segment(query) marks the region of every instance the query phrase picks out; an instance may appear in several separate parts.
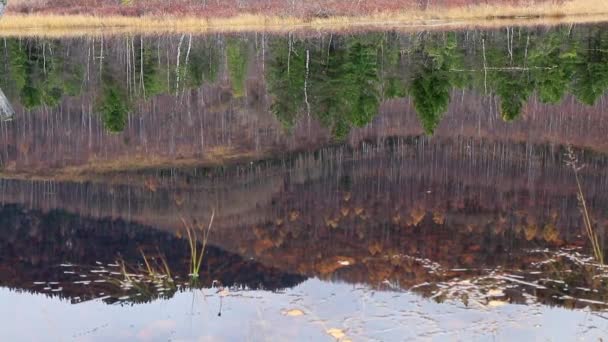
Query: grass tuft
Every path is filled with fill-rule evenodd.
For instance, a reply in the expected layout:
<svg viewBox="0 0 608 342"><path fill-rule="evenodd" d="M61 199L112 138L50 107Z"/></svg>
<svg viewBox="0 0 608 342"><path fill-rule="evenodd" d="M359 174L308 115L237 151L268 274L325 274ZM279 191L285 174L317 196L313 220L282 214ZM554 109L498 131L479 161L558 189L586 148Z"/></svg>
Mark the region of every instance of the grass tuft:
<svg viewBox="0 0 608 342"><path fill-rule="evenodd" d="M215 210L213 210L208 226L206 228L200 224L196 224L196 227L188 223L185 219L181 218L187 234L190 250L190 272L189 276L194 280L199 279L201 265L211 229L213 224L215 214ZM202 246L199 251L198 245L200 241ZM201 235L199 238L199 231Z"/></svg>

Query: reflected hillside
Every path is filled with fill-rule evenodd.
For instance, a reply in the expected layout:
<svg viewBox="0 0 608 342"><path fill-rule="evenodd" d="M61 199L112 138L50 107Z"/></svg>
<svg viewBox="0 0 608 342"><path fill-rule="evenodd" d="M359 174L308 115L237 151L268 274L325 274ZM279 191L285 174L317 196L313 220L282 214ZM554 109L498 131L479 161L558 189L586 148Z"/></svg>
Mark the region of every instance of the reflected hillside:
<svg viewBox="0 0 608 342"><path fill-rule="evenodd" d="M157 245L178 255L167 254L167 259L184 260L186 251L181 216L205 223L212 208L218 209L210 244L244 260L255 260L256 267L331 281L340 281L396 291L411 289L436 300L462 300L462 293L479 302L488 301L487 293L500 293L500 299L518 303L540 302L571 307L592 305L596 309L602 309L605 295L602 269L587 257L589 249L583 230L572 170L566 164L564 150L558 147L468 139L452 140L421 137L407 140L389 139L376 144L364 143L355 149L339 146L279 159L221 168L172 169L117 173L94 182L71 182L3 180L0 187L3 203L16 203L30 210L54 213L58 209L72 213L85 220L100 220L117 227L99 233L127 237L130 225L143 225L157 228L148 232L155 238L142 237L147 246ZM594 222L602 231L607 223L606 158L590 151L576 150L580 161L586 165L580 174ZM126 247L138 259L137 250L129 243ZM462 282L476 284L471 288L460 288ZM25 221L21 235L28 231L30 223Z"/></svg>
<svg viewBox="0 0 608 342"><path fill-rule="evenodd" d="M497 31L425 32L418 34L379 33L353 36L327 34L312 36L231 35L139 37L110 37L63 40L35 40L7 39L0 61L0 85L16 113L14 121L1 123L0 160L4 174L13 177L37 176L70 179L89 173L163 166L214 165L238 160L267 158L284 152L311 151L331 143L357 144L367 138L428 135L453 138L469 136L543 144L569 144L598 151L606 151L603 95L608 85L606 74L606 40L601 27L578 26L555 28L513 28Z"/></svg>
<svg viewBox="0 0 608 342"><path fill-rule="evenodd" d="M109 303L114 302L127 293L113 281L123 279L121 268L123 264L135 269L144 267L143 252L150 261L161 256L165 258L176 281L187 281L189 253L188 242L180 237L122 220L94 220L73 215L60 211L42 212L25 210L19 206L10 205L0 208L1 243L0 247L0 286L64 297L75 303L101 297ZM305 279L301 276L285 273L271 267L266 267L254 261L248 260L213 246L207 246L200 280L195 287L207 288L216 283L234 290L264 289L272 291L294 286ZM157 298L164 298L181 289L178 287L163 294L153 293L147 295L143 293L134 301L143 302Z"/></svg>

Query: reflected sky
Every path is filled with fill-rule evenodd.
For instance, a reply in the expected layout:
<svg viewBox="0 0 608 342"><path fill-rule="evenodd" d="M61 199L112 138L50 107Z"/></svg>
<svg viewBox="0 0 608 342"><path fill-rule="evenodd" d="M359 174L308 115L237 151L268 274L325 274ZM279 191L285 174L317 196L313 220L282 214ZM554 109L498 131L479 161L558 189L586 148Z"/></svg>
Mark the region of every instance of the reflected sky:
<svg viewBox="0 0 608 342"><path fill-rule="evenodd" d="M17 294L3 288L0 292L4 330L3 336L11 340L63 340L102 341L110 339L117 341L222 341L245 340L259 341L270 340L333 340L325 331L334 328L344 329L348 337L354 340L399 340L408 339L451 340L455 339L489 341L498 340L594 340L604 337L608 331L608 323L601 314L537 306L508 305L477 310L455 303L438 304L430 300L422 300L413 294L372 291L364 287L310 280L290 290L279 293L257 292L233 293L223 298L222 316L218 318L219 297L211 295L212 291L206 290L180 294L168 301L163 300L143 305L127 306L109 306L97 301L75 305L40 295ZM284 311L298 308L305 313L301 316L285 316ZM31 324L35 324L37 329L30 329ZM209 295L204 300L203 293Z"/></svg>

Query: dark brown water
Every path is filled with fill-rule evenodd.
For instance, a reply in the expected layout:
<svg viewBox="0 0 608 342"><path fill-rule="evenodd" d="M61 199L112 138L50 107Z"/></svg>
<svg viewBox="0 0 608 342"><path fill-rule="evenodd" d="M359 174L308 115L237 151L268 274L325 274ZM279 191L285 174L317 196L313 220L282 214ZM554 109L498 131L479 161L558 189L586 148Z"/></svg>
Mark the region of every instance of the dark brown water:
<svg viewBox="0 0 608 342"><path fill-rule="evenodd" d="M6 38L0 48L0 87L5 95L0 125L0 287L2 329L8 340L353 340L596 340L608 334L606 273L585 229L582 207L583 198L599 250L603 251L608 214L608 118L605 107L608 78L608 38L602 25L547 28L511 28L494 31L294 35L134 36L89 37L61 40ZM199 255L204 244L201 266L193 268L193 250Z"/></svg>

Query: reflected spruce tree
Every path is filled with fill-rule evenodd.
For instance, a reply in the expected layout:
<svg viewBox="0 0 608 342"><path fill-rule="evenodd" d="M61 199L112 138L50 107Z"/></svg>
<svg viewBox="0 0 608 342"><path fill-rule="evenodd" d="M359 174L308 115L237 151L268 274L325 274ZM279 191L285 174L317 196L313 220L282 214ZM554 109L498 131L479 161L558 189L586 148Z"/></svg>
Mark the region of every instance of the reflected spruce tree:
<svg viewBox="0 0 608 342"><path fill-rule="evenodd" d="M43 105L56 106L63 95L63 89L60 76L58 72L57 64L52 55L42 56L46 53L42 50L49 48L44 42L36 41L32 41L25 45L21 45L16 40L11 45L11 55L16 78L16 82L20 87L20 99L24 107L31 109Z"/></svg>
<svg viewBox="0 0 608 342"><path fill-rule="evenodd" d="M75 63L69 63L61 54L63 49L59 41L38 40L22 41L18 39L6 39L5 44L5 67L3 71L1 84L8 90L6 95L12 98L18 98L20 103L27 109L33 109L43 105L52 107L58 105L64 95L75 96L80 95L83 73L82 66Z"/></svg>
<svg viewBox="0 0 608 342"><path fill-rule="evenodd" d="M349 47L348 59L344 66L345 88L344 94L349 116L349 122L358 127L362 127L369 123L378 112L379 102L379 89L380 81L378 73L377 60L378 47L374 43L356 42Z"/></svg>
<svg viewBox="0 0 608 342"><path fill-rule="evenodd" d="M432 135L439 124L445 112L447 111L450 100L450 93L453 86L452 81L452 70L455 66L457 59L461 58L458 52L456 37L453 33L443 37L432 36L421 41L414 53L415 59L415 69L409 92L412 96L414 107L420 120L422 126L426 134Z"/></svg>
<svg viewBox="0 0 608 342"><path fill-rule="evenodd" d="M523 106L533 92L533 84L530 80L528 73L513 72L505 71L500 71L495 73L494 72L495 92L500 98L500 113L503 120L508 121L512 121L516 119L520 116Z"/></svg>
<svg viewBox="0 0 608 342"><path fill-rule="evenodd" d="M268 89L273 98L271 106L271 111L287 130L291 130L295 124L305 102L306 56L306 48L301 40L289 42L290 38L280 38L270 42L270 48L274 56L268 74ZM314 68L318 67L319 63L315 59Z"/></svg>
<svg viewBox="0 0 608 342"><path fill-rule="evenodd" d="M578 43L572 87L572 92L577 98L581 102L588 105L594 105L599 97L603 95L608 88L608 54L605 52L608 47L608 41L605 31L601 28L589 28L586 40Z"/></svg>
<svg viewBox="0 0 608 342"><path fill-rule="evenodd" d="M518 118L522 112L522 108L534 91L535 85L532 75L529 70L538 66L529 64L528 58L530 47L530 41L535 42L535 37L528 34L525 35L519 34L515 37L511 28L507 28L507 35L484 35L485 52L484 56L486 65L484 68L489 68L490 70L480 76L486 78L488 90L499 97L500 101L500 115L504 121L512 121Z"/></svg>
<svg viewBox="0 0 608 342"><path fill-rule="evenodd" d="M194 45L192 51L189 62L187 66L186 78L187 86L191 88L197 88L206 83L212 83L216 81L219 73L219 67L221 64L221 53L216 41L208 40L203 40L200 45Z"/></svg>
<svg viewBox="0 0 608 342"><path fill-rule="evenodd" d="M380 89L380 79L378 71L378 46L373 37L364 39L354 37L349 39L341 39L330 42L327 47L307 46L301 41L289 41L290 37L271 44L272 53L274 57L268 74L269 90L273 96L272 111L287 129L291 129L301 113L308 112L320 121L322 125L330 129L336 139L344 139L353 127L362 127L369 123L378 112Z"/></svg>
<svg viewBox="0 0 608 342"><path fill-rule="evenodd" d="M227 66L232 88L233 94L235 98L241 97L245 95L245 83L247 75L248 53L248 46L246 40L232 38L227 40L226 54Z"/></svg>
<svg viewBox="0 0 608 342"><path fill-rule="evenodd" d="M395 33L385 33L380 41L381 55L380 53L381 94L383 100L390 99L407 97L407 85L403 80L404 69L402 69L403 61L401 48L399 40L399 36Z"/></svg>
<svg viewBox="0 0 608 342"><path fill-rule="evenodd" d="M102 88L98 99L97 110L101 115L104 126L109 133L119 133L123 131L126 125L128 114L130 110L130 102L126 90L114 76L114 74L108 66L106 62L104 62L104 67L101 74Z"/></svg>
<svg viewBox="0 0 608 342"><path fill-rule="evenodd" d="M574 70L574 64L576 60L576 50L572 44L564 44L568 39L568 31L563 29L556 32L551 32L546 39L540 39L537 45L529 54L529 63L537 68L531 70L531 76L535 83L538 96L542 103L556 104L560 102L567 92L571 81Z"/></svg>
<svg viewBox="0 0 608 342"><path fill-rule="evenodd" d="M143 97L150 97L169 92L169 86L166 80L167 66L164 64L156 62L159 60L156 47L150 42L141 39L137 41L134 49L135 57L135 61L139 61L139 63L134 63L134 70L140 77L140 87L143 92Z"/></svg>
<svg viewBox="0 0 608 342"><path fill-rule="evenodd" d="M217 40L204 39L196 40L189 37L184 45L188 44L181 53L180 64L176 68L172 68L168 70L164 69L161 74L172 74L177 72L177 79L182 80L181 84L174 85L182 90L189 89L198 88L205 84L210 84L217 81L220 68L224 56L221 53L221 43ZM227 61L233 68L234 74L230 74L231 81L234 77L242 79L236 83L236 91L243 93L246 67L246 57L240 56L241 52L239 47L234 47L232 59ZM161 59L158 55L155 59ZM160 64L158 68L163 68ZM244 65L241 61L245 61Z"/></svg>
<svg viewBox="0 0 608 342"><path fill-rule="evenodd" d="M347 41L335 42L330 48L326 59L321 61L320 72L313 74L312 83L315 85L311 88L313 113L326 127L330 128L335 138L339 140L345 138L353 127L362 127L369 123L378 112L379 102L380 78L378 72L378 47L375 35L358 38L353 37Z"/></svg>

